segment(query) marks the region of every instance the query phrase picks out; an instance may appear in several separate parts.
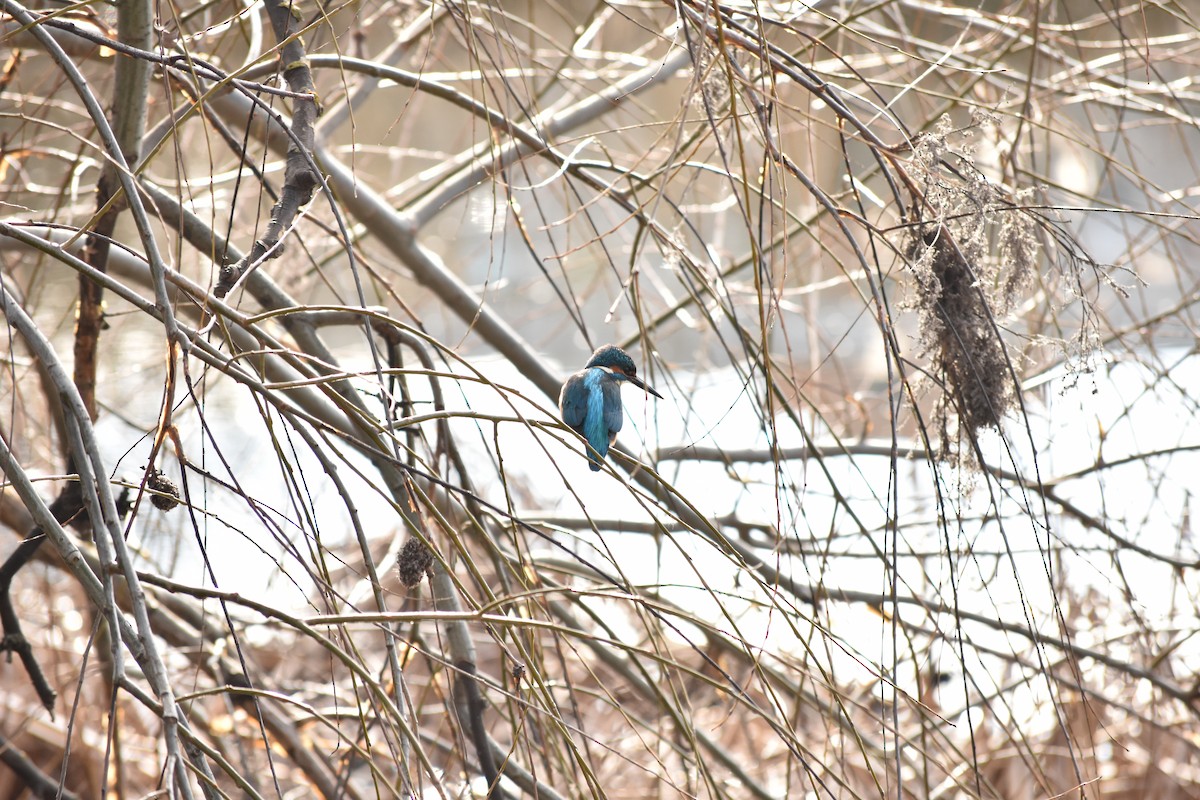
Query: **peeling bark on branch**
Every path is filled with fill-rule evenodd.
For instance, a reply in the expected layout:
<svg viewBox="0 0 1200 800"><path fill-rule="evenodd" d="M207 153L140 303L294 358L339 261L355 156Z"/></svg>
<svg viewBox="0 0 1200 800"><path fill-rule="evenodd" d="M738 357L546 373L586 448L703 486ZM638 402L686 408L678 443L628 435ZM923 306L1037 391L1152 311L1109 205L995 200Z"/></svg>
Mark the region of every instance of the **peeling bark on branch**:
<svg viewBox="0 0 1200 800"><path fill-rule="evenodd" d="M285 81L297 97L294 103L291 129L293 134L287 152L284 183L265 233L253 245L245 258L222 268L214 293L218 298L224 298L244 273L265 260L277 257L283 250L281 243L286 231L292 227L301 211L311 200L321 181L313 159L316 120L321 112L303 41L300 36L301 27L293 12L292 6L279 0L268 0L265 5L280 47L280 57Z"/></svg>

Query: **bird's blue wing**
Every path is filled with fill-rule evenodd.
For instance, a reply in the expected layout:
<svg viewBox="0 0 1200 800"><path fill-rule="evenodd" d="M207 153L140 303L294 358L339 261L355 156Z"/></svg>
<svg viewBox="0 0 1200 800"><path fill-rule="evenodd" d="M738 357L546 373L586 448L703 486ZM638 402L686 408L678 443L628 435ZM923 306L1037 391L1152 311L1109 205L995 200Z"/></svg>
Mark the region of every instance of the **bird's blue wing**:
<svg viewBox="0 0 1200 800"><path fill-rule="evenodd" d="M601 369L589 368L573 375L564 383L559 400L560 413L564 423L584 436L591 446L587 451L592 471L600 471L603 456L607 454L611 436L606 424L604 383L608 373Z"/></svg>
<svg viewBox="0 0 1200 800"><path fill-rule="evenodd" d="M586 412L587 397L588 393L583 380L583 373L576 373L567 379L561 391L559 402L561 417L568 426L582 433Z"/></svg>

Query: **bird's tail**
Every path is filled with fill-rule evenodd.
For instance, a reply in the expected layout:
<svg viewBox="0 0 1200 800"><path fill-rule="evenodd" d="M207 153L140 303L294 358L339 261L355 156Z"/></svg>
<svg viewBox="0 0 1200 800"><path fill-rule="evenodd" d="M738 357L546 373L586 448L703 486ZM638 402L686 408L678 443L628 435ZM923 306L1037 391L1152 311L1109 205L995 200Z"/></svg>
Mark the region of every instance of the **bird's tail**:
<svg viewBox="0 0 1200 800"><path fill-rule="evenodd" d="M596 473L602 469L604 458L607 454L612 440L607 429L602 423L601 425L585 425L584 433L589 445L586 449L589 460L589 468Z"/></svg>

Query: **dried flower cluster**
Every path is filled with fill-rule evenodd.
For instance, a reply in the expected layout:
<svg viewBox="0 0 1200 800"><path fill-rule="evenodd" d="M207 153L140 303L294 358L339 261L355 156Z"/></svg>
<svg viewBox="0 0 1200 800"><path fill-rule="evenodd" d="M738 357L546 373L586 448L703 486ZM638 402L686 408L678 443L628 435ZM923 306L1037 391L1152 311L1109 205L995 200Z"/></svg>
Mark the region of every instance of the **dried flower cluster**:
<svg viewBox="0 0 1200 800"><path fill-rule="evenodd" d="M974 167L971 147L951 148L948 142L951 132L945 120L935 132L921 139L914 148L913 173L924 181L919 214L930 221L913 228L907 250L916 284L908 305L918 311L919 339L922 352L932 358L932 373L942 381L944 394L938 408L942 431L950 430L953 416L959 432L975 434L986 428L998 428L1015 401L1014 366L1000 334L1000 323L1023 293L1035 271L1039 250L1034 221L1022 211L1017 197L989 180Z"/></svg>
<svg viewBox="0 0 1200 800"><path fill-rule="evenodd" d="M406 587L411 588L419 585L433 563L434 557L432 552L426 544L419 539L413 537L404 542L396 559L397 573L400 580Z"/></svg>
<svg viewBox="0 0 1200 800"><path fill-rule="evenodd" d="M703 41L693 48L694 74L699 83L699 91L692 95L691 101L696 110L705 115L721 116L727 111L730 99L730 88L728 75L723 64L716 63L721 57L732 57L720 51L709 42Z"/></svg>

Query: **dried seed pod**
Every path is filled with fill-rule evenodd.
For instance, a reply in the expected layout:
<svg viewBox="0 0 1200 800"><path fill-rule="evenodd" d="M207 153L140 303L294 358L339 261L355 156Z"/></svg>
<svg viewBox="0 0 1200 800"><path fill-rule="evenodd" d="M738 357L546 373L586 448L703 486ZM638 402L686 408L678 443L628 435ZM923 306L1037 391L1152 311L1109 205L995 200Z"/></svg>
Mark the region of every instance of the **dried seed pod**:
<svg viewBox="0 0 1200 800"><path fill-rule="evenodd" d="M403 545L397 557L396 565L399 578L405 586L411 588L417 586L422 580L433 563L434 557L432 552L426 544L417 538L409 538Z"/></svg>
<svg viewBox="0 0 1200 800"><path fill-rule="evenodd" d="M145 486L154 493L150 498L153 505L163 511L169 511L180 504L180 488L163 473L156 469L151 469Z"/></svg>

